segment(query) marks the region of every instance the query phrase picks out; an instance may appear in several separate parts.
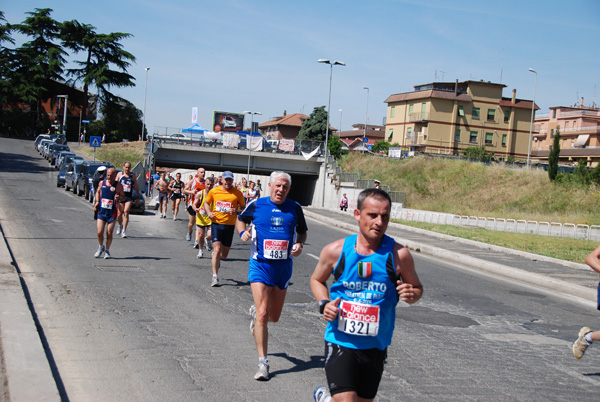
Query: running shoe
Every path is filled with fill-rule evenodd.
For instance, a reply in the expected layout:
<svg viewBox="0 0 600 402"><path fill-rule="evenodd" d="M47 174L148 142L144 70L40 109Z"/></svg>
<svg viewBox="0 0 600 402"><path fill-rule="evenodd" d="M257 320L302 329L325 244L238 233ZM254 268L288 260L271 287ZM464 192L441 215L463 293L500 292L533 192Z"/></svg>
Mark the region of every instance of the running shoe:
<svg viewBox="0 0 600 402"><path fill-rule="evenodd" d="M269 365L266 363L260 363L258 366L258 370L255 375L253 379L260 381L267 381L270 379L269 374Z"/></svg>
<svg viewBox="0 0 600 402"><path fill-rule="evenodd" d="M177 219L175 215L173 217L173 221L176 221Z"/></svg>
<svg viewBox="0 0 600 402"><path fill-rule="evenodd" d="M320 386L315 389L314 394L314 398L315 402L328 402L331 400L331 396L329 390L324 386Z"/></svg>
<svg viewBox="0 0 600 402"><path fill-rule="evenodd" d="M186 236L186 241L191 241L191 233L187 233Z"/></svg>
<svg viewBox="0 0 600 402"><path fill-rule="evenodd" d="M122 232L123 226L121 225L119 225L116 231L117 236L118 235Z"/></svg>
<svg viewBox="0 0 600 402"><path fill-rule="evenodd" d="M254 335L255 324L256 320L256 309L255 305L252 305L249 310L249 313L251 317L250 328L249 326L251 335Z"/></svg>
<svg viewBox="0 0 600 402"><path fill-rule="evenodd" d="M199 244L198 242L194 242L193 247L194 249L198 249L199 248Z"/></svg>
<svg viewBox="0 0 600 402"><path fill-rule="evenodd" d="M219 282L218 277L214 276L212 278L211 287L217 287L219 286Z"/></svg>
<svg viewBox="0 0 600 402"><path fill-rule="evenodd" d="M590 345L590 343L586 341L584 337L588 333L592 332L590 328L586 327L582 327L579 332L578 338L573 344L573 351L574 355L578 360L582 357L587 349Z"/></svg>
<svg viewBox="0 0 600 402"><path fill-rule="evenodd" d="M202 249L200 249L197 255L197 258L200 259L204 257L204 253Z"/></svg>
<svg viewBox="0 0 600 402"><path fill-rule="evenodd" d="M97 250L95 254L94 255L95 258L100 258L105 251L104 245L100 245Z"/></svg>
<svg viewBox="0 0 600 402"><path fill-rule="evenodd" d="M127 238L127 235L124 229L121 233L121 237L123 238Z"/></svg>
<svg viewBox="0 0 600 402"><path fill-rule="evenodd" d="M104 259L110 259L111 257L110 253L108 249L106 249L104 250L105 256L104 254Z"/></svg>
<svg viewBox="0 0 600 402"><path fill-rule="evenodd" d="M205 244L208 251L212 251L213 249L213 247L212 240L207 240Z"/></svg>

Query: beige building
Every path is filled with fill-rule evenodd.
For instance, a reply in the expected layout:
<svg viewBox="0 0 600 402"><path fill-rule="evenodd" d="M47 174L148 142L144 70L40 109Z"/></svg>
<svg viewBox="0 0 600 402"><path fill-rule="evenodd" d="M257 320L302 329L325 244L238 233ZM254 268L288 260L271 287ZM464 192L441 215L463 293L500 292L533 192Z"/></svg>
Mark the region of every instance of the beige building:
<svg viewBox="0 0 600 402"><path fill-rule="evenodd" d="M581 104L567 107L563 106L551 107L549 113L535 118L534 132L532 144L532 158L542 161L547 161L554 139L555 133L560 129L560 146L559 163L576 165L579 160L584 160L589 167L596 167L600 161L600 109L595 104L590 107L583 106L583 98Z"/></svg>
<svg viewBox="0 0 600 402"><path fill-rule="evenodd" d="M506 85L480 81L467 81L457 82L438 82L415 86L413 92L394 94L387 99L386 138L389 142L399 144L412 150L430 153L459 154L467 148L484 146L489 152L493 152L496 158L505 159L523 160L527 159L532 107L532 101L516 99L516 90L513 90L511 99L502 97L502 92Z"/></svg>

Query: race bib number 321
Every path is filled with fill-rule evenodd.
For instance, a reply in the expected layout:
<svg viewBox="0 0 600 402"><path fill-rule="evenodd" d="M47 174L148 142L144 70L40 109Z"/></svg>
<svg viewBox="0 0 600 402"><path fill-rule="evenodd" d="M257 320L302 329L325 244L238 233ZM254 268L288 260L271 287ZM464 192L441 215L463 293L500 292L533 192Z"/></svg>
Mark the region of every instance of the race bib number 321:
<svg viewBox="0 0 600 402"><path fill-rule="evenodd" d="M375 336L378 334L379 324L379 306L368 305L344 300L339 305L340 310L338 320L338 330L349 334L363 336Z"/></svg>

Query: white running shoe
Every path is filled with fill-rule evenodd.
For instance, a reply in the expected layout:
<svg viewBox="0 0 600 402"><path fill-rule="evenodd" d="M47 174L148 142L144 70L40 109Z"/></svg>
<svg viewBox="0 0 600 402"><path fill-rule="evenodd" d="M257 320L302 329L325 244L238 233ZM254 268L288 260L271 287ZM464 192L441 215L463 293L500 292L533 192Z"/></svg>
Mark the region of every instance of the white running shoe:
<svg viewBox="0 0 600 402"><path fill-rule="evenodd" d="M193 247L194 249L198 249L199 248L199 244L198 242L194 242Z"/></svg>
<svg viewBox="0 0 600 402"><path fill-rule="evenodd" d="M213 249L213 247L212 240L207 240L205 243L206 247L208 251L212 251Z"/></svg>
<svg viewBox="0 0 600 402"><path fill-rule="evenodd" d="M121 233L121 237L123 238L127 238L127 235L124 229Z"/></svg>
<svg viewBox="0 0 600 402"><path fill-rule="evenodd" d="M267 381L270 379L269 374L269 365L266 363L260 363L258 366L258 370L254 377L255 380L260 381Z"/></svg>
<svg viewBox="0 0 600 402"><path fill-rule="evenodd" d="M315 389L314 394L314 398L315 402L328 402L331 400L331 396L329 390L324 386L320 386Z"/></svg>
<svg viewBox="0 0 600 402"><path fill-rule="evenodd" d="M197 255L197 258L200 259L204 257L204 253L202 249L200 249Z"/></svg>
<svg viewBox="0 0 600 402"><path fill-rule="evenodd" d="M173 221L176 221L177 219L175 215L173 217Z"/></svg>
<svg viewBox="0 0 600 402"><path fill-rule="evenodd" d="M191 241L191 233L187 233L186 236L186 241Z"/></svg>
<svg viewBox="0 0 600 402"><path fill-rule="evenodd" d="M587 349L591 344L585 340L585 335L590 332L592 332L591 328L586 327L582 327L579 332L577 340L574 343L572 347L574 355L578 360L582 357Z"/></svg>
<svg viewBox="0 0 600 402"><path fill-rule="evenodd" d="M121 225L119 225L116 231L117 236L118 235L122 232L123 226Z"/></svg>
<svg viewBox="0 0 600 402"><path fill-rule="evenodd" d="M217 276L213 276L212 278L211 287L218 287L219 285L219 281Z"/></svg>
<svg viewBox="0 0 600 402"><path fill-rule="evenodd" d="M104 254L104 259L110 259L111 257L111 256L108 249L106 249L104 250L105 256Z"/></svg>
<svg viewBox="0 0 600 402"><path fill-rule="evenodd" d="M95 258L100 258L105 251L104 245L99 245L99 246L95 254L94 255Z"/></svg>

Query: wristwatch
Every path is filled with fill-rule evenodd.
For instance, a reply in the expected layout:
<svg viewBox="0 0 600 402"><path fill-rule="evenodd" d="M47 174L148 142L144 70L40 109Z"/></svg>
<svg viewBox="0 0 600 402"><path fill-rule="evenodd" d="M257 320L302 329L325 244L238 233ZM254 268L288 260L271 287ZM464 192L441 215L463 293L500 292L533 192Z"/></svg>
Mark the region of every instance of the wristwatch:
<svg viewBox="0 0 600 402"><path fill-rule="evenodd" d="M319 310L320 314L323 314L324 312L325 305L331 301L326 299L324 300L319 301Z"/></svg>

